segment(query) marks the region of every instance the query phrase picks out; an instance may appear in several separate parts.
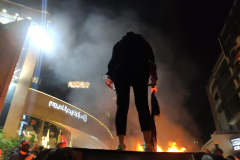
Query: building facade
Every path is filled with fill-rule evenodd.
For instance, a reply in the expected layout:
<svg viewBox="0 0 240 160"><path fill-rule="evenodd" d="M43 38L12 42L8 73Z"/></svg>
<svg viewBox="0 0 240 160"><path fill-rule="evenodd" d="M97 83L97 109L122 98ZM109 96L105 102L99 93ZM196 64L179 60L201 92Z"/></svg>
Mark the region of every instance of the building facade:
<svg viewBox="0 0 240 160"><path fill-rule="evenodd" d="M207 149L214 151L214 144L218 141L220 141L220 148L222 148L224 152L225 156L233 154L239 150L236 146L237 142L236 138L240 138L240 90L239 86L240 70L239 62L240 54L239 44L240 28L240 0L235 0L221 32L218 39L222 50L218 59L212 71L212 74L206 87L206 90L210 104L216 129L216 131L211 135L211 139L202 147L202 150Z"/></svg>
<svg viewBox="0 0 240 160"><path fill-rule="evenodd" d="M45 35L45 31L48 25L50 15L46 12L37 10L9 1L0 1L0 22L3 24L8 24L25 19L31 20L31 26L30 26L26 37L10 84L8 90L4 103L2 112L0 114L0 125L6 134L6 137L15 137L18 135L24 138L26 137L35 136L37 141L46 148L55 148L59 136L63 136L66 140L68 146L73 147L100 149L109 149L113 138L112 134L106 125L102 122L87 112L62 100L32 88L34 84L38 84L41 82L36 74L41 68L36 67L43 49L39 45L41 42L41 36ZM101 134L101 138L97 136ZM89 87L89 82L86 88Z"/></svg>

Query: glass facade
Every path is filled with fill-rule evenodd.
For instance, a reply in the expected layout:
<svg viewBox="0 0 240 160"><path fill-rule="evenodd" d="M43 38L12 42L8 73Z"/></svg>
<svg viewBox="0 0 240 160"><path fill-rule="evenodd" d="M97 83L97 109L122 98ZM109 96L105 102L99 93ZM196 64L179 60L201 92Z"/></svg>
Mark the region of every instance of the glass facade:
<svg viewBox="0 0 240 160"><path fill-rule="evenodd" d="M67 144L67 146L70 142L71 136L70 132L69 132L63 128L61 128L53 124L42 120L37 118L26 115L23 115L22 121L20 123L20 127L17 134L24 138L29 138L33 136L35 136L35 141L36 141L45 148L55 148L58 142L66 142Z"/></svg>
<svg viewBox="0 0 240 160"><path fill-rule="evenodd" d="M12 100L17 86L19 78L21 74L22 68L26 58L27 52L28 52L31 40L31 34L29 31L28 33L25 40L20 54L19 59L15 68L15 70L10 84L8 90L3 107L2 111L0 115L0 128L3 128L6 120L9 109L11 105ZM18 17L16 13L12 11L2 9L1 7L0 9L0 23L5 24L10 23L17 20L22 20L23 18ZM32 26L36 26L35 22L30 25Z"/></svg>

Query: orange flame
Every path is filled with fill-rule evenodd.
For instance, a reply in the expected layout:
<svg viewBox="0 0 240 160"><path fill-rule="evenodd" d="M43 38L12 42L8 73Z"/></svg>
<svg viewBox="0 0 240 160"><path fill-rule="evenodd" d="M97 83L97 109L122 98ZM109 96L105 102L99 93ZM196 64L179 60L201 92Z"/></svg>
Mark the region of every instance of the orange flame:
<svg viewBox="0 0 240 160"><path fill-rule="evenodd" d="M184 148L178 148L176 142L170 142L172 141L168 142L168 147L169 145L167 152L183 152L187 150Z"/></svg>
<svg viewBox="0 0 240 160"><path fill-rule="evenodd" d="M138 144L137 147L137 151L143 151L143 146L140 144Z"/></svg>
<svg viewBox="0 0 240 160"><path fill-rule="evenodd" d="M157 145L157 152L184 152L187 150L184 148L178 148L176 142L173 142L169 141L168 144L168 149L167 150L163 150L160 146ZM138 144L136 148L136 151L143 151L143 146L140 144Z"/></svg>
<svg viewBox="0 0 240 160"><path fill-rule="evenodd" d="M157 144L157 152L163 152L162 148L160 148Z"/></svg>

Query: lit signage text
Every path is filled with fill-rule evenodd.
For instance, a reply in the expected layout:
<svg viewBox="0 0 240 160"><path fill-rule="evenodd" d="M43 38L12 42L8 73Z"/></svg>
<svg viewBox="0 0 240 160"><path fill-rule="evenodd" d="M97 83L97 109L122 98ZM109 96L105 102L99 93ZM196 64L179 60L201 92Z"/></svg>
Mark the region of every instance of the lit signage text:
<svg viewBox="0 0 240 160"><path fill-rule="evenodd" d="M61 105L52 101L49 101L49 107L53 106L53 108L64 111L64 112L68 113L72 116L74 116L79 119L81 119L85 122L87 122L87 115L85 114L81 115L80 113L82 112L77 112L79 111L69 109L67 106Z"/></svg>
<svg viewBox="0 0 240 160"><path fill-rule="evenodd" d="M240 138L236 138L238 139L233 139L231 140L233 148L235 149L233 150L240 150Z"/></svg>

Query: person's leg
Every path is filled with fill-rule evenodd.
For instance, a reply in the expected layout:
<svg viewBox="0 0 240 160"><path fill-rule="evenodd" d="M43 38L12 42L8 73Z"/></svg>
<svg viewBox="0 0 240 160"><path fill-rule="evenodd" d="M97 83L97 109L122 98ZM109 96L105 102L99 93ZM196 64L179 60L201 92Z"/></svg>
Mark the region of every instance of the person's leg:
<svg viewBox="0 0 240 160"><path fill-rule="evenodd" d="M150 114L148 103L148 76L144 76L146 77L139 77L133 82L132 83L133 88L135 97L135 102L139 117L139 120L142 133L144 131L151 131L151 127Z"/></svg>
<svg viewBox="0 0 240 160"><path fill-rule="evenodd" d="M115 120L116 130L120 147L126 146L125 145L126 129L127 121L127 117L129 106L129 99L130 87L129 83L126 78L126 76L119 76L115 78L114 84L116 89L117 101L117 108Z"/></svg>
<svg viewBox="0 0 240 160"><path fill-rule="evenodd" d="M132 83L133 88L135 97L135 102L138 113L140 125L143 137L144 143L150 146L151 148L151 126L150 113L148 103L148 80L149 78L146 73L146 75L136 76L135 77L133 82Z"/></svg>
<svg viewBox="0 0 240 160"><path fill-rule="evenodd" d="M151 141L151 131L142 131L142 135L143 137L144 143L149 144L153 143Z"/></svg>
<svg viewBox="0 0 240 160"><path fill-rule="evenodd" d="M118 144L124 145L125 147L125 143L126 135L117 135L118 139Z"/></svg>

